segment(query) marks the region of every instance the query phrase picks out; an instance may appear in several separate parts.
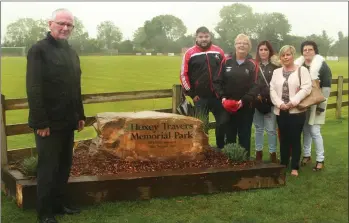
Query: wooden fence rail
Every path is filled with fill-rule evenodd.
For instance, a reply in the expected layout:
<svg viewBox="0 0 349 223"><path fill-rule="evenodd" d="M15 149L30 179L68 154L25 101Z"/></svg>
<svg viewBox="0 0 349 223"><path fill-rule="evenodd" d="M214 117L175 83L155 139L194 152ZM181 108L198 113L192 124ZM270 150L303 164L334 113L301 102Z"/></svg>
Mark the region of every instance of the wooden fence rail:
<svg viewBox="0 0 349 223"><path fill-rule="evenodd" d="M28 102L26 98L12 99L6 99L4 95L1 95L1 124L1 162L2 166L15 161L32 155L36 153L36 148L24 148L7 151L7 136L11 136L32 133L32 129L28 127L28 123L19 123L6 125L6 111L24 109L28 109ZM174 85L172 89L150 90L143 91L121 92L104 93L94 94L86 94L82 95L83 100L83 104L91 104L122 101L139 100L149 99L172 98L172 108L161 109L156 111L171 113L177 113L176 109L181 100L182 90L180 85ZM336 97L336 103L328 104L326 109L336 109L336 117L341 118L341 108L349 105L348 101L342 102L342 95L348 95L348 90L343 90L343 84L348 82L349 78L344 79L343 76L339 76L338 79L333 79L331 84L337 84L337 91L331 92L330 97ZM87 117L86 126L91 126L95 121L95 117L91 116L92 117ZM211 122L209 126L211 129L215 127L215 122Z"/></svg>
<svg viewBox="0 0 349 223"><path fill-rule="evenodd" d="M83 104L101 103L110 102L127 101L132 100L155 99L172 97L172 89L165 89L163 90L152 90L144 91L122 92L105 93L93 94L86 94L82 95ZM17 99L9 99L5 100L5 110L9 110L28 109L28 103L27 98L21 98Z"/></svg>

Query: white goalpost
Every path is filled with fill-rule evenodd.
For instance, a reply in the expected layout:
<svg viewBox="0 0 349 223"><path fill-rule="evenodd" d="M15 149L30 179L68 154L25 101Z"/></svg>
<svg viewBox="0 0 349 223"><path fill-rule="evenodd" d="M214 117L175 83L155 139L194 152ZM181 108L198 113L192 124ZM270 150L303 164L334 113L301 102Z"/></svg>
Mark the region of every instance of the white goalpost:
<svg viewBox="0 0 349 223"><path fill-rule="evenodd" d="M26 47L1 47L1 56L25 56L26 54Z"/></svg>

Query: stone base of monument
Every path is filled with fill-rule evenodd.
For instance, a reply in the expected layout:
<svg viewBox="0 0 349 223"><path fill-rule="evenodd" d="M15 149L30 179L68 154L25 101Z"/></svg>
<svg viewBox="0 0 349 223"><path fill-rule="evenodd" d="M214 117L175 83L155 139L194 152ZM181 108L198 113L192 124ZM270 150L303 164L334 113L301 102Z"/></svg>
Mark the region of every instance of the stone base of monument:
<svg viewBox="0 0 349 223"><path fill-rule="evenodd" d="M77 206L93 205L103 202L112 202L130 200L146 200L154 198L162 198L180 196L186 196L238 191L244 190L268 188L274 188L284 186L286 178L285 173L284 166L268 163L266 164L242 165L231 167L187 168L174 170L134 172L123 172L116 174L102 175L91 175L71 176L67 188L67 202ZM19 171L5 166L2 170L3 189L7 195L15 198L18 207L25 209L34 209L36 204L36 180L25 176Z"/></svg>
<svg viewBox="0 0 349 223"><path fill-rule="evenodd" d="M265 188L272 188L284 186L286 177L284 167L277 164L257 164L252 161L233 163L222 153L210 147L208 143L208 136L204 133L203 123L197 119L180 115L149 112L139 112L137 113L101 113L96 116L97 121L95 127L97 131L98 137L78 145L74 152L72 169L66 193L67 202L78 206L91 205L100 203L127 200L147 200L153 198L197 195ZM12 166L4 166L2 170L3 189L7 195L14 197L18 206L24 209L35 208L36 200L36 190L37 184L35 178L30 178L23 175L18 167Z"/></svg>

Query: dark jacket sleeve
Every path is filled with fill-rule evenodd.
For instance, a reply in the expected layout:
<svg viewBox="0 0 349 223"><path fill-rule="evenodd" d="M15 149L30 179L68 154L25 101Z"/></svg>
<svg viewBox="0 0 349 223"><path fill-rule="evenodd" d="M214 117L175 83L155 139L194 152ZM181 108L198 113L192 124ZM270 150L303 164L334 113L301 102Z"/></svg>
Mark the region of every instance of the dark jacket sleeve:
<svg viewBox="0 0 349 223"><path fill-rule="evenodd" d="M320 83L321 87L331 87L332 77L332 73L329 67L326 62L323 62L322 66L321 67L319 72L320 76Z"/></svg>
<svg viewBox="0 0 349 223"><path fill-rule="evenodd" d="M189 96L193 99L196 95L195 90L191 89L188 91L184 89L184 94Z"/></svg>
<svg viewBox="0 0 349 223"><path fill-rule="evenodd" d="M323 94L326 99L330 96L331 87L332 77L332 73L329 67L326 62L323 62L319 72L320 76L320 86ZM325 111L325 110L327 106L327 101L325 101L323 102L318 104L317 107L317 111L321 112Z"/></svg>
<svg viewBox="0 0 349 223"><path fill-rule="evenodd" d="M253 102L253 101L257 96L259 92L260 88L258 83L257 80L257 73L256 75L257 68L254 64L253 66L253 68L250 72L250 78L251 76L250 83L251 83L249 91L243 96L241 100L242 100L243 104L247 104Z"/></svg>
<svg viewBox="0 0 349 223"><path fill-rule="evenodd" d="M50 125L44 104L43 91L43 64L41 52L39 46L35 45L29 49L27 57L26 85L26 89L28 101L29 109L29 127L36 129L43 129L51 126Z"/></svg>
<svg viewBox="0 0 349 223"><path fill-rule="evenodd" d="M80 60L78 56L79 55L77 55L79 66L79 73L78 90L78 97L77 95L78 101L78 119L81 120L86 120L86 116L85 116L83 104L82 100L81 83L81 73L82 75L80 64Z"/></svg>
<svg viewBox="0 0 349 223"><path fill-rule="evenodd" d="M221 62L220 67L217 71L215 75L214 73L212 84L213 84L213 88L218 98L221 99L225 97L224 90L224 80L223 78L225 70L226 70L225 65L226 62L225 57Z"/></svg>

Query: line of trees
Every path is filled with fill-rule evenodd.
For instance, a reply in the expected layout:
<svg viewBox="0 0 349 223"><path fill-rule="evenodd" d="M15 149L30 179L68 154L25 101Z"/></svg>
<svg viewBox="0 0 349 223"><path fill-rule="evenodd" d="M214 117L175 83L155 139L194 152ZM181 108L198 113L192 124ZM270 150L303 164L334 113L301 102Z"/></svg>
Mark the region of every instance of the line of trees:
<svg viewBox="0 0 349 223"><path fill-rule="evenodd" d="M134 33L132 40L123 40L123 35L121 30L111 21L103 21L97 27L97 38L91 38L85 28L81 20L75 17L75 27L70 40L71 45L81 54L95 54L118 51L118 53L130 53L142 52L165 53L169 52L180 53L182 48L193 46L195 39L194 34L186 35L187 28L181 19L172 15L160 15L144 22L143 26L138 28ZM277 51L282 45L289 44L295 46L298 51L302 41L309 39L316 41L319 46L321 55L348 56L348 36L344 36L340 30L338 33L338 40L335 41L327 35L327 33L324 29L320 35L312 34L308 36L298 36L290 35L291 27L288 20L284 14L276 12L270 13L254 13L251 7L240 3L236 3L231 5L223 7L219 12L220 20L215 29L217 36L212 33L214 43L222 47L227 53L233 49L234 38L240 33L244 33L250 36L253 46L256 46L259 41L264 40L269 40ZM43 20L35 20L31 18L21 18L16 21L8 25L4 40L3 47L20 47L24 46L28 49L32 44L44 37L47 31L47 22Z"/></svg>

